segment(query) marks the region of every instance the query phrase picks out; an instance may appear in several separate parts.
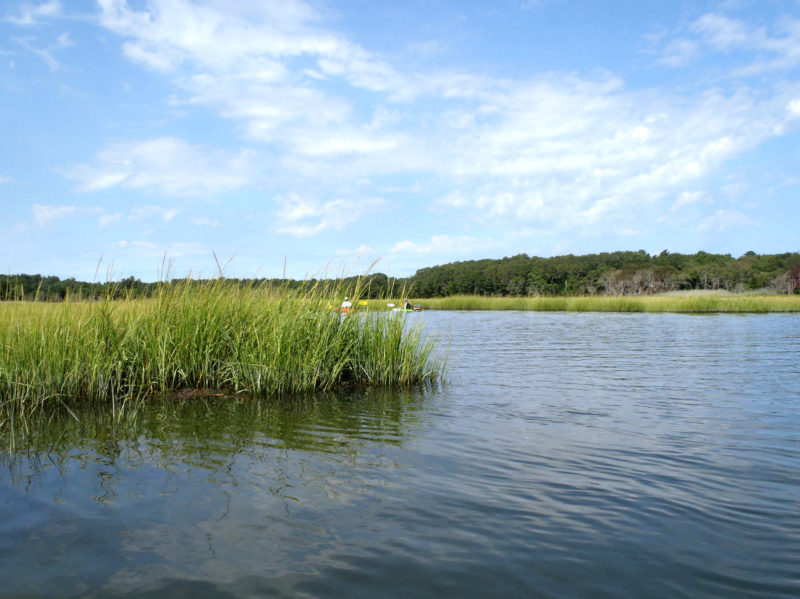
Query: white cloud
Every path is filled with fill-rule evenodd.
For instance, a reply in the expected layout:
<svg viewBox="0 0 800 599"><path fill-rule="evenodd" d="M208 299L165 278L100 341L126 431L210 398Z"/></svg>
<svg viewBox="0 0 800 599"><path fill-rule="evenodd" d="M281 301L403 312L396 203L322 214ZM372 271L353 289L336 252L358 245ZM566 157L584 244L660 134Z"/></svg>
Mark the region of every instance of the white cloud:
<svg viewBox="0 0 800 599"><path fill-rule="evenodd" d="M409 101L425 93L453 98L471 97L480 92L480 79L465 74L443 73L432 75L403 74L384 59L351 42L340 34L323 27L318 17L309 5L298 0L276 3L225 3L212 0L193 2L182 0L150 3L138 11L121 0L101 0L101 24L127 39L123 46L125 56L148 67L173 75L175 83L188 95L174 98L176 103L190 103L210 107L226 118L238 119L249 137L260 141L289 140L299 152L319 151L325 153L370 153L395 147L393 138L352 126L353 105L341 92L341 85L382 94L392 101ZM316 147L301 138L321 140Z"/></svg>
<svg viewBox="0 0 800 599"><path fill-rule="evenodd" d="M695 21L691 27L692 31L700 34L706 41L719 50L726 50L736 46L751 45L761 45L767 37L763 28L751 29L743 22L720 15L707 13Z"/></svg>
<svg viewBox="0 0 800 599"><path fill-rule="evenodd" d="M359 219L370 206L351 199L339 190L365 178L380 186L381 175L414 174L435 178L443 191L437 207L464 210L475 218L518 224L545 223L557 230L625 220L659 205L663 211L687 205L698 188L727 161L784 132L799 113L800 86L788 82L776 87L738 85L723 77L697 95L696 87L632 89L615 73L576 74L552 73L521 80L499 79L462 72L409 72L327 28L310 4L295 0L279 3L231 3L220 0L151 2L134 7L122 0L100 0L102 24L126 39L122 50L131 60L168 74L177 88L172 104L203 106L238 124L245 139L277 152L285 178L302 177L324 182L329 190L311 189L305 198L290 193L279 199L277 231L300 236L341 229ZM92 165L74 166L68 173L85 190L131 187L175 195L207 195L249 184L254 167L248 155L224 154L167 137L136 144L118 144L101 151ZM776 20L771 29L708 13L663 42L662 65L685 66L705 52L736 52L737 73L800 64L800 24L789 19ZM415 244L409 251L431 246Z"/></svg>
<svg viewBox="0 0 800 599"><path fill-rule="evenodd" d="M236 119L244 124L244 131L249 138L260 141L270 141L296 137L297 131L312 131L344 125L350 117L351 109L348 102L336 97L330 97L320 90L291 84L276 84L244 76L205 74L182 79L177 83L191 95L184 102L210 107L226 118Z"/></svg>
<svg viewBox="0 0 800 599"><path fill-rule="evenodd" d="M671 210L675 211L685 206L701 203L708 203L708 198L706 192L700 191L684 191L679 195L677 200L672 204Z"/></svg>
<svg viewBox="0 0 800 599"><path fill-rule="evenodd" d="M293 192L277 200L281 207L276 213L279 221L277 232L301 237L310 236L329 229L340 230L357 221L367 212L381 206L384 202L379 199L365 199L357 200L337 199L325 202L314 199L304 198Z"/></svg>
<svg viewBox="0 0 800 599"><path fill-rule="evenodd" d="M11 39L24 48L42 59L51 71L59 70L60 64L53 54L56 51L71 47L74 43L68 33L61 33L54 43L44 47L34 39L27 37L16 37ZM41 19L57 17L61 14L61 3L55 0L37 5L23 4L16 16L9 16L5 20L20 26L32 26L38 24ZM13 60L10 64L14 69Z"/></svg>
<svg viewBox="0 0 800 599"><path fill-rule="evenodd" d="M118 213L110 214L103 213L98 216L98 223L101 227L105 227L114 223L122 221L122 214Z"/></svg>
<svg viewBox="0 0 800 599"><path fill-rule="evenodd" d="M192 225L200 226L215 227L219 227L220 225L219 221L213 219L203 218L194 218L190 221Z"/></svg>
<svg viewBox="0 0 800 599"><path fill-rule="evenodd" d="M74 46L74 43L68 33L63 33L57 38L56 48L68 48Z"/></svg>
<svg viewBox="0 0 800 599"><path fill-rule="evenodd" d="M476 206L492 205L493 215L541 214L540 206L551 201L543 190L573 198L576 187L597 198L619 195L616 185L628 188L659 185L665 178L672 184L702 176L721 161L741 150L753 136L730 137L730 148L706 148L744 122L738 113L729 127L713 114L708 124L701 122L712 110L738 110L735 99L711 96L692 103L681 97L665 97L660 90L642 93L625 92L624 82L610 74L592 79L556 74L529 81L500 81L464 73L401 73L388 62L323 27L308 4L297 1L275 6L222 5L214 1L155 3L136 11L120 0L102 0L102 23L128 39L125 52L140 52L148 65L174 72L176 84L189 95L175 100L211 107L221 115L242 122L244 132L254 141L285 144L284 166L304 174L318 173L350 180L368 175L414 171L461 178L491 177L499 183ZM401 102L390 118L358 123L360 115L344 96L330 93L334 79L374 92L390 102ZM707 16L697 21L691 31L723 45L743 39L744 34L732 23ZM441 113L421 122L410 103L421 95L467 100L456 110L446 101ZM672 42L672 50L687 58L698 42L682 37ZM515 181L515 190L508 191L508 181ZM526 188L519 178L530 179Z"/></svg>
<svg viewBox="0 0 800 599"><path fill-rule="evenodd" d="M179 213L177 209L151 205L144 205L140 206L135 206L130 210L129 221L134 222L138 222L151 220L155 218L167 222L173 220Z"/></svg>
<svg viewBox="0 0 800 599"><path fill-rule="evenodd" d="M209 0L197 2L178 0L151 3L142 10L134 10L123 0L100 0L101 24L121 35L130 38L123 48L128 57L157 70L173 71L182 65L189 65L203 72L259 72L265 64L270 69L274 67L274 60L293 57L334 60L349 72L369 72L378 69L372 64L378 64L361 50L340 36L317 26L317 17L308 4L297 0L286 0L282 2L234 3Z"/></svg>
<svg viewBox="0 0 800 599"><path fill-rule="evenodd" d="M603 197L598 199L582 211L582 220L586 223L591 224L603 219L605 217L614 213L619 207L620 202L614 197Z"/></svg>
<svg viewBox="0 0 800 599"><path fill-rule="evenodd" d="M12 183L15 181L13 177L8 176L4 176L0 175L0 184L7 184Z"/></svg>
<svg viewBox="0 0 800 599"><path fill-rule="evenodd" d="M697 35L698 40L717 52L729 52L735 50L746 50L755 52L755 59L748 64L734 70L733 74L739 76L750 76L773 70L782 70L797 67L800 63L800 20L788 17L776 20L774 33L769 31L766 26L752 26L746 22L718 14L707 13L695 21L690 28L690 32Z"/></svg>
<svg viewBox="0 0 800 599"><path fill-rule="evenodd" d="M34 223L40 227L44 227L56 222L72 216L96 217L99 226L104 227L122 220L122 214L118 213L108 214L104 208L97 206L83 206L79 207L67 205L48 205L34 204L32 208L32 214Z"/></svg>
<svg viewBox="0 0 800 599"><path fill-rule="evenodd" d="M108 189L116 186L147 190L171 196L207 196L226 192L243 186L250 182L251 156L246 150L234 155L202 146L194 146L176 138L166 137L137 142L120 142L109 146L98 153L93 164L78 164L63 170L63 174L79 183L78 190L87 192Z"/></svg>
<svg viewBox="0 0 800 599"><path fill-rule="evenodd" d="M793 116L792 89L782 90L771 97L745 88L732 91L710 90L695 100L654 91L628 92L614 80L587 81L573 77L545 80L510 89L491 104L491 119L468 129L466 133L453 132L450 151L440 153L436 165L440 172L449 169L452 179L463 181L437 203L453 208L470 209L480 218L492 217L570 225L627 214L680 192L718 169L723 163L779 133Z"/></svg>
<svg viewBox="0 0 800 599"><path fill-rule="evenodd" d="M328 136L321 138L317 137L297 138L294 142L295 151L302 154L317 155L367 154L390 152L398 146L398 140L390 138L373 138L368 134L364 134L360 132L351 132L333 131Z"/></svg>
<svg viewBox="0 0 800 599"><path fill-rule="evenodd" d="M42 18L57 17L61 11L61 3L57 0L51 0L37 5L25 3L21 6L17 15L7 17L6 20L14 24L22 26L28 26L36 24Z"/></svg>
<svg viewBox="0 0 800 599"><path fill-rule="evenodd" d="M15 235L23 234L29 231L31 227L27 223L21 222L17 222L12 226L8 229L2 229L2 232Z"/></svg>
<svg viewBox="0 0 800 599"><path fill-rule="evenodd" d="M741 213L736 211L719 210L702 220L697 229L702 232L709 231L713 231L720 232L734 227L749 226L756 226L758 223L751 218Z"/></svg>
<svg viewBox="0 0 800 599"><path fill-rule="evenodd" d="M51 52L52 48L41 48L33 44L29 39L23 38L12 38L19 44L27 50L41 58L51 71L56 71L61 67Z"/></svg>
<svg viewBox="0 0 800 599"><path fill-rule="evenodd" d="M375 253L375 249L369 246L362 244L352 252L360 256L363 255L368 254Z"/></svg>
<svg viewBox="0 0 800 599"><path fill-rule="evenodd" d="M395 254L411 254L422 255L433 254L460 255L467 251L474 249L478 245L486 245L474 237L468 236L434 235L427 242L419 243L408 240L402 241L397 243L391 248L390 253Z"/></svg>
<svg viewBox="0 0 800 599"><path fill-rule="evenodd" d="M33 218L36 225L42 228L55 221L63 219L75 213L77 209L75 206L57 205L45 206L47 205L34 204L32 208Z"/></svg>
<svg viewBox="0 0 800 599"><path fill-rule="evenodd" d="M663 54L659 61L662 64L673 67L684 66L693 60L699 53L699 47L697 43L691 40L682 38L670 41L663 52Z"/></svg>

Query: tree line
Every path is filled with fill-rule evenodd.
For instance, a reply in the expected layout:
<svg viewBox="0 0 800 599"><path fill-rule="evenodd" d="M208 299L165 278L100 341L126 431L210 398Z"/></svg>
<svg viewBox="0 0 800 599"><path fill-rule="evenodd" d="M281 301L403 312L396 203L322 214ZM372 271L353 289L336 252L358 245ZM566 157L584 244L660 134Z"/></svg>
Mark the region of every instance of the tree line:
<svg viewBox="0 0 800 599"><path fill-rule="evenodd" d="M713 254L701 251L694 254L671 253L665 250L655 256L640 250L581 255L566 255L545 258L520 254L510 257L457 262L422 268L409 278L397 278L378 273L332 280L252 279L226 279L231 284L301 290L322 284L327 285L336 295L353 295L373 299L411 295L416 298L440 297L459 294L509 296L608 295L640 295L682 290L723 290L733 291L764 290L779 293L800 293L800 252L760 255L751 251L737 258L727 254ZM19 274L0 276L0 299L59 301L68 296L85 299L144 297L152 296L160 286L187 281L145 282L133 277L107 282L83 282L70 278L62 280L55 276ZM188 284L204 284L200 279Z"/></svg>
<svg viewBox="0 0 800 599"><path fill-rule="evenodd" d="M71 278L62 280L55 276L43 276L39 274L15 274L11 275L0 275L0 300L11 301L31 300L42 301L61 301L68 297L75 299L90 300L151 297L162 287L176 284L197 286L206 284L209 280L195 279L173 279L168 281L144 282L133 276L116 281L96 282L84 282ZM290 290L302 292L323 285L335 296L358 296L365 299L374 299L392 297L394 293L402 293L407 280L388 277L380 272L363 276L354 276L336 279L308 280L249 278L225 278L225 283L242 287L259 287Z"/></svg>
<svg viewBox="0 0 800 599"><path fill-rule="evenodd" d="M459 262L419 269L410 279L414 295L420 297L438 297L461 294L512 296L605 295L638 295L683 290L725 290L732 291L765 290L781 293L800 293L800 253L759 255L751 251L736 259L729 254L713 254L701 251L694 254L671 253L665 250L655 256L640 250L581 255L567 255L545 258L521 254L511 257Z"/></svg>

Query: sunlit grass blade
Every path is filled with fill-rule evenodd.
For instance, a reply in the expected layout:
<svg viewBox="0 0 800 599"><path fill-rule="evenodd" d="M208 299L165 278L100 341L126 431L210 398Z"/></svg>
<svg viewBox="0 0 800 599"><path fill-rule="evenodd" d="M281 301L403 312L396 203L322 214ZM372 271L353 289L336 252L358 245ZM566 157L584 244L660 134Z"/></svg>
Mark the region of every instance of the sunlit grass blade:
<svg viewBox="0 0 800 599"><path fill-rule="evenodd" d="M0 432L24 433L26 419L55 410L68 410L80 405L107 404L113 413L135 400L188 388L221 389L254 397L274 397L332 389L346 385L407 386L435 381L443 369L418 329L407 329L397 314L363 312L345 316L328 307L341 301L341 292L334 282L313 282L301 289L238 285L221 280L199 282L188 280L161 284L152 298L91 301L68 301L58 304L35 302L7 302L0 305Z"/></svg>

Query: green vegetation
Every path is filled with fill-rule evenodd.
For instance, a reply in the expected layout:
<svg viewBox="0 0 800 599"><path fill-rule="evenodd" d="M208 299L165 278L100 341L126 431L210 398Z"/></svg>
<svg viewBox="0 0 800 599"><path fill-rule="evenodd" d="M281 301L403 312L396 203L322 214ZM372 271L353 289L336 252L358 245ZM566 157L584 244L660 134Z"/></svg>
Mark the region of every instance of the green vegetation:
<svg viewBox="0 0 800 599"><path fill-rule="evenodd" d="M89 405L107 405L113 413L124 411L138 400L183 389L218 389L251 397L274 397L334 389L349 385L406 386L436 381L443 374L443 361L434 355L433 342L422 338L420 327L405 326L401 315L370 312L345 317L328 308L333 298L341 298L340 289L333 284L316 284L300 290L262 286L243 286L219 280L200 283L190 281L158 285L150 298L104 299L97 301L32 302L7 302L0 304L0 435L9 431L12 437L26 434L29 422L59 409L67 412Z"/></svg>
<svg viewBox="0 0 800 599"><path fill-rule="evenodd" d="M692 255L664 252L651 256L642 250L637 252L616 252L576 256L570 255L547 258L530 257L524 254L498 260L485 260L458 262L421 269L406 283L418 298L445 297L453 295L530 296L565 296L588 295L634 296L684 290L725 290L735 292L754 290L767 290L780 294L800 292L800 253L761 255L749 252L739 258L702 252Z"/></svg>
<svg viewBox="0 0 800 599"><path fill-rule="evenodd" d="M531 297L499 297L462 295L428 299L423 302L424 309L441 310L512 310L537 311L651 312L692 313L745 313L800 312L800 295L760 295L701 292L682 294L669 294L654 296L615 296Z"/></svg>
<svg viewBox="0 0 800 599"><path fill-rule="evenodd" d="M399 279L376 273L360 277L340 277L335 281L342 294L353 296L357 291L364 299L379 299L393 296L402 289L409 289L418 298L446 297L453 295L477 295L522 297L591 295L632 296L656 294L685 290L763 291L778 294L800 293L800 253L761 255L749 252L740 257L702 252L691 255L665 252L652 256L641 250L576 256L568 255L549 258L532 257L522 254L507 258L457 262L420 269L411 278ZM151 297L161 289L163 283L145 283L132 277L117 282L87 283L73 279L61 280L54 276L20 275L0 275L0 299L58 301L70 296L93 298ZM240 285L267 287L276 290L302 291L320 282L279 279L237 280ZM201 286L204 281L193 281L190 285ZM173 284L186 285L180 279Z"/></svg>
<svg viewBox="0 0 800 599"><path fill-rule="evenodd" d="M209 281L200 279L173 279L167 282L146 283L132 276L118 281L94 282L89 283L78 281L73 278L62 280L54 276L17 274L15 275L0 275L0 300L13 301L61 301L69 297L95 300L104 299L124 299L134 297L151 297L163 291L164 286L174 285L184 288L188 285L193 288L203 287ZM393 292L401 290L405 280L388 277L380 272L359 276L338 277L334 282L329 279L313 279L301 281L286 279L245 279L225 278L229 282L234 283L242 287L258 287L276 293L288 291L303 293L313 288L334 283L337 291L340 295L357 296L368 299L385 298Z"/></svg>

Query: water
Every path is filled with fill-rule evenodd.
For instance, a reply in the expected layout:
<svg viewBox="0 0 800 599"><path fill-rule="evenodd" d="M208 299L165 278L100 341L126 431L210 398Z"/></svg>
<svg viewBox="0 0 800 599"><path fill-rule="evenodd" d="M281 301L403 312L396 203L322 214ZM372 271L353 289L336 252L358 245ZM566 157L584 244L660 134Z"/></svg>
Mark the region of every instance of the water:
<svg viewBox="0 0 800 599"><path fill-rule="evenodd" d="M448 384L427 391L361 392L284 403L199 400L166 402L146 409L135 422L114 423L101 414L57 425L29 451L0 455L0 597L444 597L800 597L800 317L791 315L715 316L620 314L433 312L408 315L453 344Z"/></svg>

